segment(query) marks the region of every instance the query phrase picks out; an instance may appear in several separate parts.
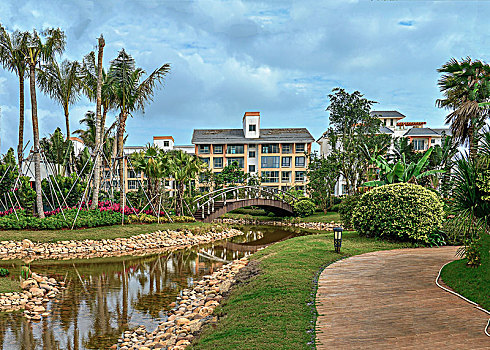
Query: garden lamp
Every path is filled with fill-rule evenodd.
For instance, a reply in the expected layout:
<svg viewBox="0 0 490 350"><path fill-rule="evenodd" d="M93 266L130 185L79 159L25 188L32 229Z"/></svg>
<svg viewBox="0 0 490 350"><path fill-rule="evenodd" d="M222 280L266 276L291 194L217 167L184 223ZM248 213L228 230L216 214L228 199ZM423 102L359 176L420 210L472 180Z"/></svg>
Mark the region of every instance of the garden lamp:
<svg viewBox="0 0 490 350"><path fill-rule="evenodd" d="M342 236L343 228L341 227L335 227L333 228L334 234L334 245L335 251L336 253L340 253L340 251L342 240Z"/></svg>

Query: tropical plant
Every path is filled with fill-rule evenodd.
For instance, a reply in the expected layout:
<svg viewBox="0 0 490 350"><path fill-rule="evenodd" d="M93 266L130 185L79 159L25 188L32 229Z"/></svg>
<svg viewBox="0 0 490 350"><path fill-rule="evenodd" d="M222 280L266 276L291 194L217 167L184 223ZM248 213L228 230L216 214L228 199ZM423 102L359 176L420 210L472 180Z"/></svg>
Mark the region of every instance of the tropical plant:
<svg viewBox="0 0 490 350"><path fill-rule="evenodd" d="M170 64L165 64L151 73L145 80L141 81L145 71L141 68L136 68L135 61L123 48L111 63L108 74L113 83L114 103L115 107L119 110L117 141L117 145L120 169L124 169L123 148L123 141L127 117L138 110L144 112L145 105L152 101L157 84L163 83L163 80L170 70ZM124 206L125 195L124 173L120 171L121 202Z"/></svg>
<svg viewBox="0 0 490 350"><path fill-rule="evenodd" d="M378 186L402 182L408 182L417 183L421 178L444 172L444 170L436 169L424 171L428 164L430 156L434 148L431 147L427 150L422 158L416 163L406 164L404 154L400 160L394 164L390 164L381 156L376 157L378 158L372 160L379 169L379 180L376 180L365 182L363 186L369 186L367 187Z"/></svg>
<svg viewBox="0 0 490 350"><path fill-rule="evenodd" d="M44 138L40 140L40 145L43 152L43 157L45 157L48 162L45 165L47 166L53 165L55 166L51 169L55 175L64 175L71 157L70 157L73 151L73 145L71 140L67 139L65 140L62 133L59 126L49 138Z"/></svg>
<svg viewBox="0 0 490 350"><path fill-rule="evenodd" d="M19 119L18 142L17 153L18 151L18 164L22 169L23 153L24 147L23 143L24 135L24 114L25 110L24 85L24 81L28 74L27 66L23 51L24 51L27 41L27 32L15 31L10 35L0 23L0 64L6 69L15 73L19 80Z"/></svg>
<svg viewBox="0 0 490 350"><path fill-rule="evenodd" d="M377 187L362 195L357 203L353 213L352 222L359 235L417 242L428 244L432 242L431 236L438 233L441 229L444 216L443 204L437 194L419 185L406 183L399 183Z"/></svg>
<svg viewBox="0 0 490 350"><path fill-rule="evenodd" d="M450 127L455 140L461 144L469 144L469 150L470 158L474 159L477 154L477 147L476 136L479 127L483 126L483 122L489 115L490 110L480 104L487 102L490 96L490 66L479 60L473 60L469 57L459 61L452 58L437 71L443 74L438 83L440 90L443 94L445 98L436 100L436 105L441 108L445 108L453 111L446 118L446 123L450 123Z"/></svg>
<svg viewBox="0 0 490 350"><path fill-rule="evenodd" d="M50 175L49 178L43 179L42 183L42 187L48 201L51 205L53 210L62 207L75 207L81 200L86 187L86 182L78 179L76 174L74 172L68 176L56 175L54 176Z"/></svg>
<svg viewBox="0 0 490 350"><path fill-rule="evenodd" d="M60 54L64 51L65 41L65 34L59 29L54 29L50 28L45 30L39 34L35 29L32 33L26 33L26 44L22 49L23 54L29 67L31 105L31 109L33 132L33 153L35 172L36 205L37 213L40 218L44 218L43 203L41 187L41 180L39 128L37 112L36 83L36 71L43 64L48 64L52 62L56 54Z"/></svg>
<svg viewBox="0 0 490 350"><path fill-rule="evenodd" d="M65 119L66 135L66 139L69 140L71 135L70 130L69 110L70 106L79 100L81 87L80 70L80 63L77 61L64 60L61 65L54 59L43 64L38 71L37 80L42 91L55 101L60 104L63 109Z"/></svg>

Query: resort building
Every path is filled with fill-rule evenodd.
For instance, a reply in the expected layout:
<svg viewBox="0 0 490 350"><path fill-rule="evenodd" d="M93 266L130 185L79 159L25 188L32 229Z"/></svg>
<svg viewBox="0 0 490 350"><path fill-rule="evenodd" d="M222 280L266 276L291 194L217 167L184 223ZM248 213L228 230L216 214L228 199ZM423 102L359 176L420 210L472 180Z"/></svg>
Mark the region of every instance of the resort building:
<svg viewBox="0 0 490 350"><path fill-rule="evenodd" d="M308 164L307 154L311 153L311 146L314 139L306 128L284 128L262 129L260 122L260 112L245 112L242 121L242 129L195 129L192 138L192 143L195 147L195 152L209 167L212 172L217 173L221 172L226 165L236 163L246 173L261 177L263 186L285 190L294 187L305 191L306 171Z"/></svg>
<svg viewBox="0 0 490 350"><path fill-rule="evenodd" d="M422 152L433 146L441 145L442 141L445 136L450 136L452 132L447 128L432 128L426 127L426 122L422 121L401 121L407 117L398 111L372 111L371 115L379 118L382 123L379 132L381 134L388 134L392 136L392 142L388 154L394 154L394 140L402 138L407 138L413 146L414 150ZM325 157L331 153L331 149L326 132L316 141L320 146L320 154ZM335 187L335 195L342 195L347 193L345 180L341 177ZM335 146L340 147L340 145Z"/></svg>

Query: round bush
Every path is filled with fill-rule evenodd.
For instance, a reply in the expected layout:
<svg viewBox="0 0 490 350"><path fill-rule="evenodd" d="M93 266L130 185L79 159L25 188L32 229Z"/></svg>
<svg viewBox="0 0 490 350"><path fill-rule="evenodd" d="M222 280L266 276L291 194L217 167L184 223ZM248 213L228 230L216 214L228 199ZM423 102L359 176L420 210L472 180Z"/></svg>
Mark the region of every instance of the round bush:
<svg viewBox="0 0 490 350"><path fill-rule="evenodd" d="M302 199L297 201L294 205L294 212L299 216L304 217L309 216L313 214L315 210L315 204L309 199Z"/></svg>
<svg viewBox="0 0 490 350"><path fill-rule="evenodd" d="M361 196L355 208L352 220L354 227L360 235L406 241L416 241L426 243L430 243L429 236L441 229L444 215L442 203L437 194L421 186L407 183L398 183L377 187Z"/></svg>
<svg viewBox="0 0 490 350"><path fill-rule="evenodd" d="M342 223L345 228L350 228L353 226L352 222L352 218L354 211L355 208L359 199L360 199L360 195L358 194L354 194L356 195L349 195L343 198L341 202L338 206L338 212L340 216Z"/></svg>

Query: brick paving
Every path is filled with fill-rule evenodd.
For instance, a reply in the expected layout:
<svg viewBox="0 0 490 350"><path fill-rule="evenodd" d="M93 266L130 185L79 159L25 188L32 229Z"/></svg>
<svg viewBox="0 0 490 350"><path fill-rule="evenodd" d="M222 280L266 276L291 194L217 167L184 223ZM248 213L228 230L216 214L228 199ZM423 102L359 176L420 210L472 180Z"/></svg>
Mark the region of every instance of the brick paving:
<svg viewBox="0 0 490 350"><path fill-rule="evenodd" d="M339 261L327 267L321 274L316 299L319 316L317 320L317 349L490 349L490 338L484 334L484 329L489 317L461 299L437 287L434 282L440 268L444 264L455 259L456 247L405 249L368 253Z"/></svg>

